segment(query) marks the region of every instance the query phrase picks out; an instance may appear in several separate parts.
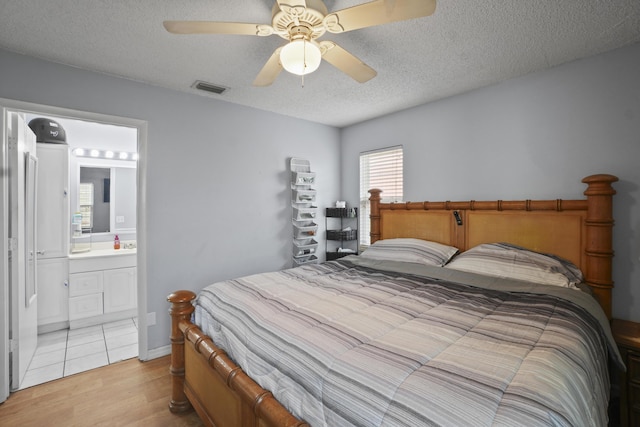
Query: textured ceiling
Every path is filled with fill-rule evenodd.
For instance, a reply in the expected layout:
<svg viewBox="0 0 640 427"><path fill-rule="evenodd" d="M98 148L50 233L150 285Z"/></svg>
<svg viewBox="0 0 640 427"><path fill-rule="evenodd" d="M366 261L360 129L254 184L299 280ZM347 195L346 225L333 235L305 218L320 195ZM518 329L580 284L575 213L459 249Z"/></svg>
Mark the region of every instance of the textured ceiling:
<svg viewBox="0 0 640 427"><path fill-rule="evenodd" d="M319 40L333 40L379 72L373 80L361 85L325 62L301 84L299 77L283 72L271 87L253 87L252 82L274 50L285 42L278 36L262 37L231 35L172 35L162 27L163 20L206 20L263 23L270 23L273 0L192 0L188 1L146 0L0 0L0 48L52 61L227 101L334 126L341 127L610 50L640 41L640 0L440 0L433 16L363 29L341 34L326 34ZM223 95L204 94L190 87L198 79L229 88ZM329 12L360 4L365 0L325 0Z"/></svg>

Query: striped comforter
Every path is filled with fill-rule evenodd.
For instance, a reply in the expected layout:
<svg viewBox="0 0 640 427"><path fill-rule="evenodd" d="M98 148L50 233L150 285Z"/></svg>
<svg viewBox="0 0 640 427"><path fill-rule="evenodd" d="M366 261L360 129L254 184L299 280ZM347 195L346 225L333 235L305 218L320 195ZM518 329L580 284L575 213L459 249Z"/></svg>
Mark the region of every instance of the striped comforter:
<svg viewBox="0 0 640 427"><path fill-rule="evenodd" d="M592 297L578 290L511 282L435 267L409 266L350 258L216 283L204 289L197 299L195 321L256 382L271 392L291 413L315 426L606 426L609 389L607 347L619 361L603 312Z"/></svg>

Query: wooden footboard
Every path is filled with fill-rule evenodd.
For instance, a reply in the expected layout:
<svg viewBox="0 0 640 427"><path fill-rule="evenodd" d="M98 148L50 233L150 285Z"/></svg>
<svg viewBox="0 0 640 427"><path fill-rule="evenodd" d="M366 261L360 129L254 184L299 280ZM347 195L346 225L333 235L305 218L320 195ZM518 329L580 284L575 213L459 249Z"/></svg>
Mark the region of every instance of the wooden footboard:
<svg viewBox="0 0 640 427"><path fill-rule="evenodd" d="M270 392L262 388L247 375L190 320L194 309L192 302L196 296L192 291L181 290L169 295L168 300L172 305L170 309L172 320L171 342L172 350L170 372L172 376L172 393L169 407L172 412L177 413L188 411L193 407L206 425L220 427L308 427L308 424L297 419L286 410L273 396Z"/></svg>

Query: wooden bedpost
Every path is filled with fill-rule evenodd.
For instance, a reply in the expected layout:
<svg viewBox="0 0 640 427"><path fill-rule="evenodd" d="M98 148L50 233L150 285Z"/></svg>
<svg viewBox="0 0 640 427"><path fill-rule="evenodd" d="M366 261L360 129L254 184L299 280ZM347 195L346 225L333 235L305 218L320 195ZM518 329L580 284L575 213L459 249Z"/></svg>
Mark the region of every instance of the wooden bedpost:
<svg viewBox="0 0 640 427"><path fill-rule="evenodd" d="M172 376L172 389L171 400L169 404L170 411L174 413L182 413L190 410L191 406L184 392L185 360L185 341L184 334L180 328L180 321L189 321L194 309L192 302L196 296L193 292L185 290L180 290L169 295L167 299L172 305L169 311L172 320L171 337L170 335L172 349L171 358L170 372Z"/></svg>
<svg viewBox="0 0 640 427"><path fill-rule="evenodd" d="M581 181L589 186L584 193L587 197L587 204L586 233L587 239L585 252L587 257L587 271L585 271L585 279L592 289L596 298L604 310L608 318L612 319L612 290L613 286L612 273L612 263L613 253L612 235L614 222L612 197L617 192L612 188L611 183L618 181L618 178L612 175L600 174L586 177Z"/></svg>
<svg viewBox="0 0 640 427"><path fill-rule="evenodd" d="M380 231L380 214L379 205L381 200L380 193L383 191L379 189L371 189L368 191L371 195L369 199L370 203L370 223L371 227L370 232L370 244L372 244L378 240L379 240L381 236Z"/></svg>

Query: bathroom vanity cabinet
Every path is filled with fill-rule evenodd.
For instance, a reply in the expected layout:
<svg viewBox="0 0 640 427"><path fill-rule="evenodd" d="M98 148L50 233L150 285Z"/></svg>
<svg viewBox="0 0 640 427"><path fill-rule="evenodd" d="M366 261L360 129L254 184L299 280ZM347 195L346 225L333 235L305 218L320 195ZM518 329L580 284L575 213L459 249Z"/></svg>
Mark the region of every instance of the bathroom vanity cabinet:
<svg viewBox="0 0 640 427"><path fill-rule="evenodd" d="M127 250L115 251L110 249L92 251L85 254L71 255L69 262L69 312L70 328L84 327L137 316L137 288L136 255L135 250Z"/></svg>
<svg viewBox="0 0 640 427"><path fill-rule="evenodd" d="M136 274L136 267L121 268L106 270L103 271L104 277L104 288L103 292L104 314L115 313L136 309L137 305Z"/></svg>

